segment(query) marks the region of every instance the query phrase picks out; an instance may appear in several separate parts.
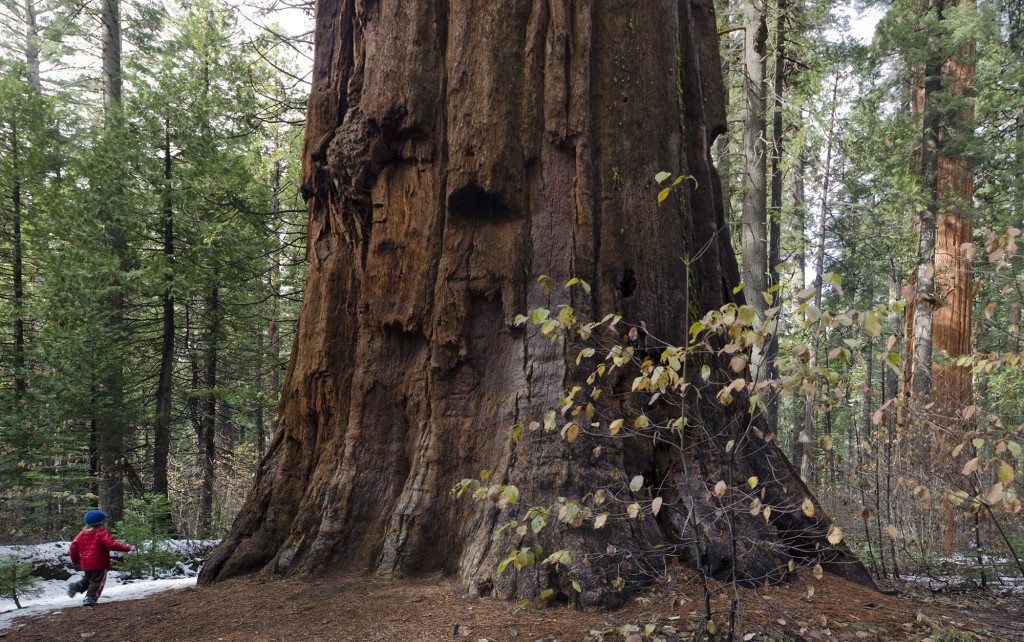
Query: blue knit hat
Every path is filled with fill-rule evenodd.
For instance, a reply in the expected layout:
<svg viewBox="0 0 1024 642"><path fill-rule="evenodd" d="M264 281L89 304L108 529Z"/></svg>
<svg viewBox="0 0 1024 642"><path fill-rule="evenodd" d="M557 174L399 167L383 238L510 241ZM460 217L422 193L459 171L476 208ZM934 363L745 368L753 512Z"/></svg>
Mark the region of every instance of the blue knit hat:
<svg viewBox="0 0 1024 642"><path fill-rule="evenodd" d="M90 510L84 514L84 522L86 526L94 526L103 523L107 518L107 514L100 510Z"/></svg>

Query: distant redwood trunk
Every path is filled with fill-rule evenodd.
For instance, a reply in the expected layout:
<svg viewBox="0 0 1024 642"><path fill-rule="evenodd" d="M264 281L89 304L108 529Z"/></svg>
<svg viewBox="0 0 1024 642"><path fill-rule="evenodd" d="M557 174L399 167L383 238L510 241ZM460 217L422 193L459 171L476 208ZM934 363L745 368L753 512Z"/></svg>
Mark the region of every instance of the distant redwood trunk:
<svg viewBox="0 0 1024 642"><path fill-rule="evenodd" d="M939 215L935 252L936 296L943 304L935 310L933 318L933 342L935 348L943 350L953 359L972 353L973 272L970 259L965 255L964 245L973 242L971 215L973 207L973 161L967 156L954 151L939 155L938 184L940 202L947 206ZM971 367L935 364L933 371L932 393L943 428L935 442L934 462L949 462L943 472L946 478L954 483L963 481L959 473L962 465L950 455L955 445L963 440L973 421L960 419L964 409L973 403L973 381ZM954 100L961 100L970 93L974 70L975 44L970 43L946 62L942 69L942 86ZM964 138L970 137L974 124L973 104L966 103L949 116L952 121L944 128L960 140L951 141L962 146ZM953 552L955 524L951 503L948 494L942 503L945 526L943 542L944 553L949 556ZM974 0L959 0L959 4ZM942 147L949 147L949 140Z"/></svg>
<svg viewBox="0 0 1024 642"><path fill-rule="evenodd" d="M910 354L914 354L922 337L954 359L972 353L973 270L964 245L973 242L971 215L973 207L973 162L969 156L958 153L974 130L974 108L969 101L933 117L937 124L940 118L935 171L935 218L928 221L934 225L934 285L931 317L930 332L921 335L914 330L920 305L911 300L906 309L906 336ZM931 415L931 429L918 435L918 445L930 444L930 448L919 448L920 465L942 480L948 491L965 481L960 475L961 465L950 453L971 429L972 421L961 419L963 410L973 403L973 381L971 368L935 363L929 355L931 378L928 398L920 393L914 370L917 364L908 364L909 383L904 392L921 415L925 412ZM935 86L946 95L946 100L961 101L970 94L975 65L976 45L971 42L942 63ZM952 507L948 492L943 497L943 550L948 556L953 550L955 526ZM912 111L927 120L928 111L938 109L928 104L927 94L917 83L913 91ZM974 0L950 0L947 5L960 5ZM918 281L910 281L919 290Z"/></svg>
<svg viewBox="0 0 1024 642"><path fill-rule="evenodd" d="M936 297L942 304L934 312L933 340L935 348L943 350L954 358L970 354L973 299L973 273L970 259L966 255L964 244L973 242L971 215L973 207L973 162L969 157L946 150L938 159L939 202L945 205L938 219L935 257ZM933 375L933 395L938 411L949 417L958 416L973 400L971 368L935 365ZM975 44L971 43L942 66L942 86L954 100L962 100L970 91L974 69ZM962 146L964 138L970 136L973 129L974 113L972 104L963 104L950 118L946 130L954 132L959 140L953 141ZM945 441L949 448L960 441L960 434L947 434ZM952 141L944 141L943 149L948 150Z"/></svg>
<svg viewBox="0 0 1024 642"><path fill-rule="evenodd" d="M639 473L660 486L667 507L693 501L704 566L719 578L729 574L733 557L725 522L708 487L726 476L725 441L745 423L745 402L724 408L710 399L695 400L691 412L704 429L688 431L687 477L677 451L653 447L652 440L582 437L568 445L554 432L510 440L509 427L537 420L587 374L574 366L575 351L511 324L516 313L570 302L581 317L620 312L668 341L683 342L689 321L685 300L701 312L730 302L738 277L708 147L725 126L716 27L711 1L655 2L387 0L366 5L348 0L320 0L317 6L314 78L308 113L303 183L309 202L309 276L281 407L281 421L245 506L202 572L205 583L259 569L297 575L344 567L385 573L456 572L475 593L531 597L550 585L564 599L573 592L565 578L544 566L497 574L495 564L521 542L511 530L495 539L495 529L513 513L448 493L457 480L490 468L493 481L518 484L527 505L583 496ZM804 559L823 552L826 568L870 584L864 569L846 550L826 543L827 517L804 518L798 506L808 492L775 445L756 442L738 447L737 484L754 474L764 481L766 503L776 507L769 524L744 509L736 515L738 575L751 582L782 577L790 555ZM634 581L665 565L666 550L692 562L692 533L683 510L666 509L658 519L611 520L603 529L552 527L540 534L543 547L571 549L580 605L619 604L624 594L610 587L617 574ZM658 208L654 175L662 170L695 176L679 203L674 196ZM591 294L561 288L574 275L592 284ZM557 285L549 296L536 279L544 273ZM681 255L695 256L689 284Z"/></svg>
<svg viewBox="0 0 1024 642"><path fill-rule="evenodd" d="M935 349L941 349L954 358L971 353L971 323L973 303L973 270L963 245L973 242L971 215L973 207L973 163L970 157L955 153L973 130L974 113L973 104L965 103L946 113L939 141L941 150L937 158L937 200L941 208L936 224L934 268L936 308L933 313L932 341ZM948 418L959 414L973 399L971 368L933 364L932 398L935 402L934 411ZM974 70L976 45L972 42L941 65L941 90L952 100L961 100L970 93ZM911 108L915 114L921 114L925 109L923 92L916 85ZM916 307L912 302L907 308L908 328L912 327ZM947 435L946 442L957 443L959 435ZM955 0L950 4L961 4L972 0Z"/></svg>

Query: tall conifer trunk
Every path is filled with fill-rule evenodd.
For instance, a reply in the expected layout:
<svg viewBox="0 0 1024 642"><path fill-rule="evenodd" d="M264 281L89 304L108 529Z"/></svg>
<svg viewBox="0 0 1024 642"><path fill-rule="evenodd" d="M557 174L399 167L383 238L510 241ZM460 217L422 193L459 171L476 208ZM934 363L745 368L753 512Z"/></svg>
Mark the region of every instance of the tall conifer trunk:
<svg viewBox="0 0 1024 642"><path fill-rule="evenodd" d="M922 121L922 140L919 172L927 206L920 219L917 273L914 277L915 301L907 309L907 326L912 352L910 402L919 423L928 414L928 428L918 426L915 438L918 465L939 479L947 490L942 501L944 526L943 547L947 555L953 552L955 525L949 493L964 480L959 473L961 466L950 453L972 426L961 418L964 409L973 403L973 382L970 368L936 363L931 355L938 348L954 359L971 353L973 293L973 272L964 248L974 240L970 214L973 207L973 163L963 148L973 134L974 112L969 96L974 70L975 44L971 42L944 60L945 53L935 53L922 68L924 79L915 90L912 108ZM933 0L929 8L943 21L944 0Z"/></svg>
<svg viewBox="0 0 1024 642"><path fill-rule="evenodd" d="M938 196L941 208L937 222L935 254L935 290L939 305L933 314L933 345L954 359L971 353L972 313L974 299L972 266L964 248L973 241L971 213L973 209L973 161L963 147L973 135L974 123L973 103L964 101L970 93L974 70L975 46L973 42L953 54L941 67L942 86L949 100L961 102L954 109L945 111L940 154L938 160ZM961 419L964 409L973 403L973 377L970 367L934 364L932 394L936 404L934 411L941 419L938 425L943 426L933 443L933 461L949 461L940 472L948 484L955 485L962 481L959 472L962 467L951 455L951 451L971 428L972 421ZM945 528L943 546L945 555L952 555L955 527L952 506L947 494L943 501ZM953 4L962 4L971 0L953 0Z"/></svg>
<svg viewBox="0 0 1024 642"><path fill-rule="evenodd" d="M825 252L825 235L828 216L832 165L834 146L839 78L838 74L834 80L828 129L826 133L826 156L824 165L819 217L816 238L815 258L814 305L820 311L822 307L823 275ZM805 480L809 480L814 473L813 450L815 433L814 414L817 401L816 397L805 400L803 429L799 440L804 443L803 455L800 462L800 475ZM818 365L821 340L821 325L815 325L810 350L810 359L809 366L812 370ZM828 382L825 378L826 398Z"/></svg>
<svg viewBox="0 0 1024 642"><path fill-rule="evenodd" d="M770 292L779 281L776 269L781 259L781 226L783 195L783 175L782 162L783 140L783 97L785 85L786 47L786 25L788 6L787 0L778 0L777 7L774 59L772 142L771 169L771 199L769 212L766 292L770 293L773 301L778 297L778 292ZM777 335L781 327L781 319L777 317L770 329L772 336L766 348L764 380L775 380L777 376L776 361L779 349ZM779 397L774 393L768 402L767 417L769 431L777 434Z"/></svg>
<svg viewBox="0 0 1024 642"><path fill-rule="evenodd" d="M582 318L618 312L667 341L683 343L692 318L734 300L739 273L725 224L709 146L725 126L716 26L711 2L509 1L386 0L367 7L349 0L323 0L317 4L314 77L308 113L302 184L309 202L309 276L281 406L281 422L240 515L203 570L203 582L263 569L290 575L344 568L390 573L441 571L457 574L474 593L531 597L548 588L582 606L621 604L628 592L612 588L620 576L632 586L662 566L666 551L715 575L755 583L783 578L790 558L821 557L826 568L870 585L871 579L845 548L824 539L830 523L820 510L808 519L799 508L808 492L776 445L752 436L734 449L736 478L760 477L773 518L721 512L709 488L728 475L727 440L746 426L746 403L723 406L711 399L694 399L690 411L701 428L682 431L685 449L657 448L649 440L588 436L567 445L556 432L526 431L520 441L510 438L510 426L536 421L588 374L574 365L576 351L512 324L517 312L569 303ZM513 509L452 497L453 484L486 468L494 481L518 484L522 502L536 504L583 496L641 474L664 494L667 508L658 519L611 520L601 529L554 524L537 536L544 550L569 549L572 570L496 570L496 563L521 541L512 528L494 536ZM658 208L654 176L659 170L695 178ZM591 292L560 287L573 276L590 282ZM709 366L725 374L728 360L712 356ZM549 292L537 280L541 274L559 285ZM739 540L735 548L727 535L731 519Z"/></svg>
<svg viewBox="0 0 1024 642"><path fill-rule="evenodd" d="M215 450L218 409L218 400L217 395L219 347L222 314L220 297L219 272L216 268L206 297L207 329L204 384L207 390L204 401L199 440L199 448L202 465L202 479L200 503L199 530L203 536L210 537L213 533L213 503L216 454Z"/></svg>
<svg viewBox="0 0 1024 642"><path fill-rule="evenodd" d="M9 133L9 145L11 158L12 181L10 194L12 219L11 237L12 249L12 284L14 316L13 339L14 393L19 398L27 392L26 372L25 331L25 303L23 277L24 272L23 259L23 236L22 231L23 201L20 153L22 145L15 115L11 113L11 125Z"/></svg>
<svg viewBox="0 0 1024 642"><path fill-rule="evenodd" d="M104 419L98 425L97 441L100 481L99 503L109 515L112 523L119 520L124 506L125 447L129 428L121 415L124 407L124 366L116 359L105 374L102 403ZM107 126L111 128L119 117L122 93L121 54L121 32L119 0L103 0L101 7L102 43L102 75L103 101ZM113 196L120 193L120 185L105 185L105 225L111 250L118 262L111 295L108 301L108 328L117 346L124 337L125 315L125 289L124 276L129 270L127 240L119 212L109 210L119 201Z"/></svg>
<svg viewBox="0 0 1024 642"><path fill-rule="evenodd" d="M169 119L165 121L163 211L163 253L167 263L162 298L162 324L160 369L157 389L155 431L153 462L153 492L166 495L168 490L167 467L170 446L175 332L175 308L173 290L174 244L174 205L172 193L173 168Z"/></svg>
<svg viewBox="0 0 1024 642"><path fill-rule="evenodd" d="M743 129L742 133L744 189L742 203L742 279L746 301L763 315L767 305L763 297L768 288L767 280L768 258L768 232L766 210L767 191L766 186L766 56L767 24L763 0L744 0L743 9L744 40L743 57Z"/></svg>
<svg viewBox="0 0 1024 642"><path fill-rule="evenodd" d="M24 0L25 36L25 59L29 84L37 91L41 91L40 55L41 51L39 32L35 0Z"/></svg>

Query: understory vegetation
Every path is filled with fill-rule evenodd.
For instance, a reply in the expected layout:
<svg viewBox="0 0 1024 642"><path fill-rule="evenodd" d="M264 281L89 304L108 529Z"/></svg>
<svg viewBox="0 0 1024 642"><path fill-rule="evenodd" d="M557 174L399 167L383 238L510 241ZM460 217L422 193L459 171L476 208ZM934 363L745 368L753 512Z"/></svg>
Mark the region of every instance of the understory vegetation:
<svg viewBox="0 0 1024 642"><path fill-rule="evenodd" d="M124 508L150 492L173 501L173 532L188 536L217 534L232 519L276 424L276 406L302 290L305 210L296 185L301 144L306 46L274 21L273 7L251 7L241 14L225 3L129 3L98 6L34 1L4 4L0 18L0 182L2 186L0 263L3 285L0 307L2 382L0 397L0 537L6 544L71 538L79 527L82 511L101 504L116 523Z"/></svg>

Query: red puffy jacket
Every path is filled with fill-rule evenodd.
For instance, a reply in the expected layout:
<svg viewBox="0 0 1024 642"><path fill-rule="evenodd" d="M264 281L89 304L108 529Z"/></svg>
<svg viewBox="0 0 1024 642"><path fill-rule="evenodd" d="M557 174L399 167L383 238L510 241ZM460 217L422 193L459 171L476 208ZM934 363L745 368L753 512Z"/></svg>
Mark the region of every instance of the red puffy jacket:
<svg viewBox="0 0 1024 642"><path fill-rule="evenodd" d="M133 550L131 546L116 541L108 529L100 527L86 527L75 537L70 546L70 556L73 563L81 566L83 571L89 571L106 570L110 568L110 550L126 552Z"/></svg>

